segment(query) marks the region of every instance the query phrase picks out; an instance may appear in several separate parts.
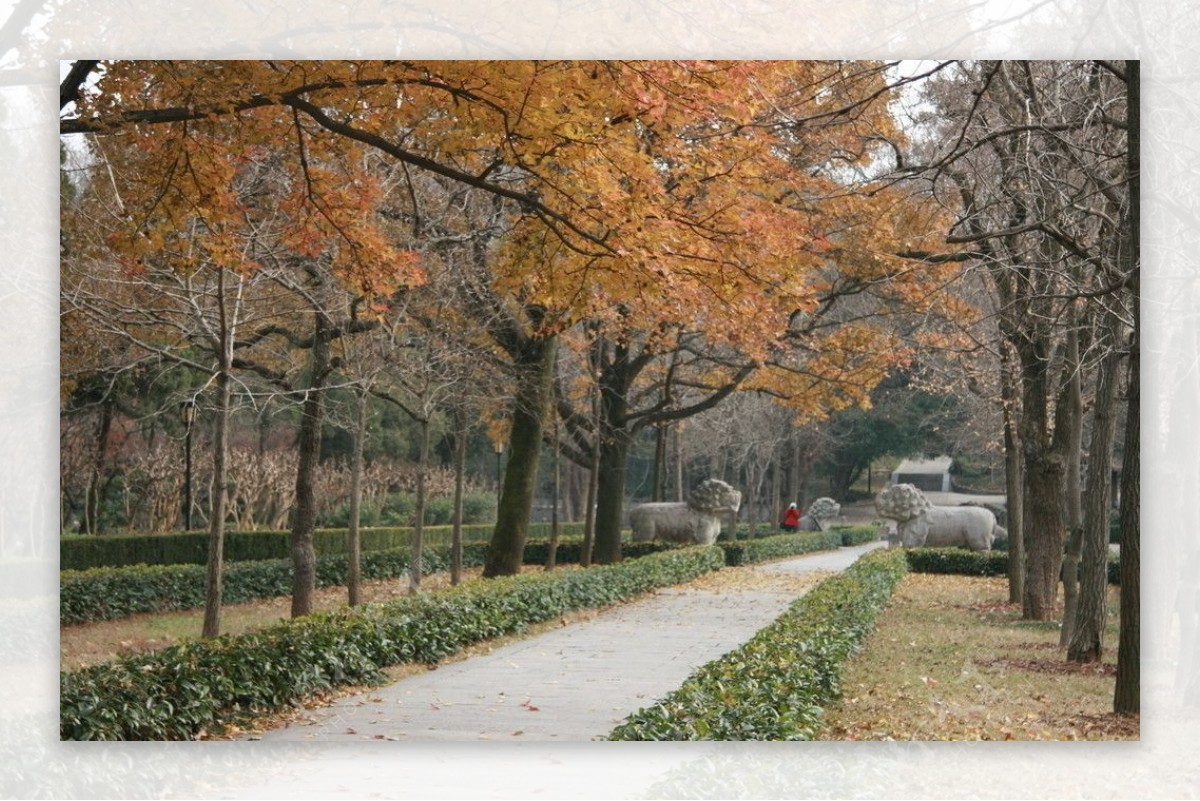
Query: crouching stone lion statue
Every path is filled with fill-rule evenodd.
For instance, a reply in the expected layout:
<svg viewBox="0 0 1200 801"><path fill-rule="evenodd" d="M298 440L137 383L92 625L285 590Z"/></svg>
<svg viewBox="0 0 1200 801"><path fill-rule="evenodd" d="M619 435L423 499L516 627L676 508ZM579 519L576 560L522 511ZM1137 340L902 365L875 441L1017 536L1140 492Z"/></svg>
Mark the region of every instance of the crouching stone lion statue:
<svg viewBox="0 0 1200 801"><path fill-rule="evenodd" d="M720 531L720 517L725 514L735 513L740 507L741 493L725 482L715 479L707 479L699 484L691 493L686 503L672 502L660 502L643 504L635 507L629 512L633 541L638 542L658 540L670 542L711 545L715 542Z"/></svg>
<svg viewBox="0 0 1200 801"><path fill-rule="evenodd" d="M828 497L821 497L814 501L800 520L799 531L825 531L830 524L840 515L841 509L840 504Z"/></svg>
<svg viewBox="0 0 1200 801"><path fill-rule="evenodd" d="M875 508L880 515L897 521L897 532L904 547L963 547L976 551L988 551L996 537L1006 536L1005 530L997 524L995 515L989 510L978 506L933 506L923 492L912 484L899 484L882 491L875 499Z"/></svg>

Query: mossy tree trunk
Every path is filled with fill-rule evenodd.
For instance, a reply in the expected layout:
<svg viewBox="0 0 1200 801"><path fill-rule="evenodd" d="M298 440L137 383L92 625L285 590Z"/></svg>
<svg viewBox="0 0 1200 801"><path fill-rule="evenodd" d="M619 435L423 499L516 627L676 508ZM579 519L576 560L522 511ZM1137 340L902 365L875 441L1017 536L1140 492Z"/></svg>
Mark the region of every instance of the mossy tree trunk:
<svg viewBox="0 0 1200 801"><path fill-rule="evenodd" d="M529 337L516 354L515 363L518 383L511 414L510 457L505 473L498 505L496 529L490 542L483 573L486 578L520 573L532 506L536 489L544 420L552 398L552 384L556 361L558 340L555 335L539 337Z"/></svg>

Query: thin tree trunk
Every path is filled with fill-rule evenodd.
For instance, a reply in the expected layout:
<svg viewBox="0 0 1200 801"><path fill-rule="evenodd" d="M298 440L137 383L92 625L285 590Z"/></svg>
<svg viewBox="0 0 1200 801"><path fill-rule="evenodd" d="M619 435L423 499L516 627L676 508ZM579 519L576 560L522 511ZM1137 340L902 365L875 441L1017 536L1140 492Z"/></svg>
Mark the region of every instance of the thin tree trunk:
<svg viewBox="0 0 1200 801"><path fill-rule="evenodd" d="M1080 588L1080 567L1084 537L1083 525L1069 530L1062 560L1061 577L1063 589L1063 617L1060 629L1059 645L1064 648L1069 646L1075 627Z"/></svg>
<svg viewBox="0 0 1200 801"><path fill-rule="evenodd" d="M350 512L348 527L348 604L353 607L361 603L361 543L360 526L362 491L363 454L367 428L368 395L365 387L359 386L356 390L356 421L351 469Z"/></svg>
<svg viewBox="0 0 1200 801"><path fill-rule="evenodd" d="M223 543L226 513L228 444L229 436L230 378L227 370L219 368L215 381L215 394L213 458L213 475L207 561L206 566L206 597L202 636L206 638L216 637L220 634L221 612L223 592Z"/></svg>
<svg viewBox="0 0 1200 801"><path fill-rule="evenodd" d="M757 466L752 461L748 461L746 469L747 474L745 507L747 512L748 532L747 538L755 537L758 522L756 506L758 502L759 479ZM733 529L733 538L737 540L737 529L736 524Z"/></svg>
<svg viewBox="0 0 1200 801"><path fill-rule="evenodd" d="M593 446L592 458L588 473L588 484L586 498L585 523L581 557L581 566L586 567L590 566L592 562L592 554L595 538L596 513L600 464L600 455L598 443Z"/></svg>
<svg viewBox="0 0 1200 801"><path fill-rule="evenodd" d="M560 528L559 516L561 491L561 472L560 468L561 456L561 442L559 438L559 418L556 413L554 421L553 474L553 501L551 515L551 532L545 569L552 570L556 565L557 550L559 542Z"/></svg>
<svg viewBox="0 0 1200 801"><path fill-rule="evenodd" d="M490 543L483 574L486 578L520 573L532 505L535 495L544 419L551 400L558 341L555 335L529 341L517 360L518 386L512 409L510 456L499 501L497 525Z"/></svg>
<svg viewBox="0 0 1200 801"><path fill-rule="evenodd" d="M1011 345L1001 342L1002 369L1001 382L1001 395L1003 407L1003 433L1005 453L1006 509L1007 517L1009 602L1022 604L1024 595L1024 574L1025 560L1023 532L1024 528L1024 495L1023 464L1017 420L1018 416L1019 394L1015 391L1019 381L1013 365Z"/></svg>
<svg viewBox="0 0 1200 801"><path fill-rule="evenodd" d="M96 435L96 451L85 495L83 533L90 534L101 534L100 520L107 481L104 477L108 446L115 405L111 399L107 398L100 404L99 417Z"/></svg>
<svg viewBox="0 0 1200 801"><path fill-rule="evenodd" d="M454 506L452 531L451 568L451 585L456 586L461 583L463 554L462 528L466 454L467 448L467 421L464 413L460 407L455 413L456 428L454 458L455 481L454 496Z"/></svg>
<svg viewBox="0 0 1200 801"><path fill-rule="evenodd" d="M213 476L206 575L206 593L205 610L202 628L202 638L214 638L219 636L223 589L223 548L227 495L227 471L229 440L229 422L231 399L231 368L233 353L233 315L228 308L225 293L225 270L218 270L217 292L218 329L220 346L215 384L216 388L213 443Z"/></svg>
<svg viewBox="0 0 1200 801"><path fill-rule="evenodd" d="M313 611L315 584L315 561L314 538L316 519L315 476L319 455L324 406L325 382L329 368L329 351L326 322L323 314L317 313L315 317L315 329L310 355L310 385L302 405L297 448L298 456L294 513L291 535L291 552L293 567L293 588L291 614L292 618L310 615Z"/></svg>
<svg viewBox="0 0 1200 801"><path fill-rule="evenodd" d="M659 502L665 500L666 480L666 463L667 445L666 441L667 431L665 425L660 425L655 428L655 450L653 467L652 490L652 501Z"/></svg>
<svg viewBox="0 0 1200 801"><path fill-rule="evenodd" d="M416 505L414 526L412 535L408 593L413 594L419 593L423 569L423 553L424 521L427 502L426 474L428 469L428 458L430 447L430 422L427 416L418 419L419 435L419 456L416 483Z"/></svg>
<svg viewBox="0 0 1200 801"><path fill-rule="evenodd" d="M1063 584L1064 607L1059 646L1066 647L1070 644L1075 625L1075 617L1079 601L1079 567L1083 544L1083 520L1081 470L1083 424L1081 368L1079 356L1079 313L1072 316L1072 326L1068 333L1065 369L1069 374L1066 378L1066 403L1064 407L1067 426L1065 488L1065 516L1068 534L1061 576Z"/></svg>
<svg viewBox="0 0 1200 801"><path fill-rule="evenodd" d="M682 449L682 434L681 427L677 422L672 428L672 436L674 455L674 501L679 502L684 502L684 469Z"/></svg>

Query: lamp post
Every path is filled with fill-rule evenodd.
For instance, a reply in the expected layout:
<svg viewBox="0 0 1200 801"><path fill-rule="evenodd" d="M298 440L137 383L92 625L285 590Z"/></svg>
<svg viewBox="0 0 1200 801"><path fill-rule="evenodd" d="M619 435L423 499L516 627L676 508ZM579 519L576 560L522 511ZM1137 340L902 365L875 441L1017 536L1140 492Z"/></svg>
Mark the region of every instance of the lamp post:
<svg viewBox="0 0 1200 801"><path fill-rule="evenodd" d="M189 398L180 402L179 407L180 416L185 426L185 472L184 495L184 512L185 530L190 531L192 527L192 458L191 454L192 434L192 427L195 417L195 400Z"/></svg>

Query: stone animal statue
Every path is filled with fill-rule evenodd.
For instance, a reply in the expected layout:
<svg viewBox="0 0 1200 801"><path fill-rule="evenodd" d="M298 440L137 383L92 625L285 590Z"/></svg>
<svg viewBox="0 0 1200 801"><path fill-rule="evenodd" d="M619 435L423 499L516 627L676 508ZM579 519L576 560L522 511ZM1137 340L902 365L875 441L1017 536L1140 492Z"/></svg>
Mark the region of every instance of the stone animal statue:
<svg viewBox="0 0 1200 801"><path fill-rule="evenodd" d="M725 482L715 479L706 479L693 490L686 503L674 502L660 502L643 504L635 507L629 512L633 541L640 542L657 540L669 542L712 545L719 535L722 515L736 513L740 506L741 493Z"/></svg>
<svg viewBox="0 0 1200 801"><path fill-rule="evenodd" d="M977 551L988 551L996 537L1006 536L1006 531L998 525L995 515L990 510L977 506L962 506L952 507L932 505L923 492L912 484L899 484L882 491L875 499L876 510L883 517L897 521L897 533L904 547L962 547Z"/></svg>
<svg viewBox="0 0 1200 801"><path fill-rule="evenodd" d="M815 499L800 520L799 531L824 531L828 522L837 518L840 514L840 505L831 498L823 497Z"/></svg>

